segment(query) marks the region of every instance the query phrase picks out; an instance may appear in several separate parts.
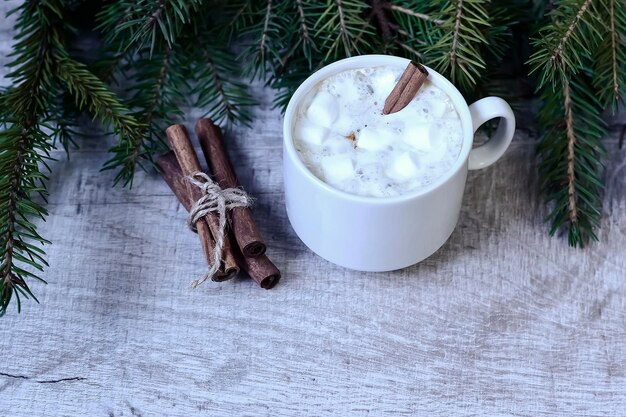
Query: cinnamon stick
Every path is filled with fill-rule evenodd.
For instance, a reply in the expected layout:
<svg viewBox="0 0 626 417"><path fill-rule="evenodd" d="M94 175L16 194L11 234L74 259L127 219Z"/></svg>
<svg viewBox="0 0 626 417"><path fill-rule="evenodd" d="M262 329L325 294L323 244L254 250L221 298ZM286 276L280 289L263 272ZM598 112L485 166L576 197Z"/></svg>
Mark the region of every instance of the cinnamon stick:
<svg viewBox="0 0 626 417"><path fill-rule="evenodd" d="M170 151L156 158L156 164L159 169L159 173L168 185L179 201L188 212L192 206L190 199L188 198L187 185L183 175L179 164L173 151Z"/></svg>
<svg viewBox="0 0 626 417"><path fill-rule="evenodd" d="M266 254L255 257L251 257L241 256L242 267L255 282L263 289L271 289L278 283L281 277L280 271L278 269L269 259Z"/></svg>
<svg viewBox="0 0 626 417"><path fill-rule="evenodd" d="M188 176L200 171L201 169L198 159L186 129L183 125L176 124L166 128L166 133L173 151L180 166L183 176ZM230 279L239 273L239 268L236 262L231 243L227 233L225 234L222 255L222 263L217 274L212 279L218 281ZM197 222L196 226L200 237L203 244L208 246L206 242L213 242L213 237L224 231L220 231L218 215L213 213L204 217L205 222ZM190 207L198 200L202 197L201 191L186 180L187 200Z"/></svg>
<svg viewBox="0 0 626 417"><path fill-rule="evenodd" d="M215 180L223 188L234 188L240 185L225 148L222 132L209 118L202 118L196 123L195 130L205 157ZM252 216L252 210L248 207L241 207L232 209L231 216L232 228L235 239L242 253L247 257L256 257L265 253L266 247L259 230Z"/></svg>
<svg viewBox="0 0 626 417"><path fill-rule="evenodd" d="M156 163L160 170L161 175L184 207L189 210L191 206L189 203L188 192L182 171L173 152L171 151L157 158ZM255 282L262 288L269 289L276 285L281 277L280 271L276 267L265 254L255 257L246 257L240 254L239 259L242 267Z"/></svg>
<svg viewBox="0 0 626 417"><path fill-rule="evenodd" d="M179 201L188 212L194 203L188 198L187 185L173 150L156 158L156 164L159 169L159 173L168 185ZM209 264L212 262L212 256L214 249L214 240L207 223L205 219L201 219L195 226L199 229L197 224L204 223L201 227L208 230L208 233L211 235L208 241L201 240L203 251L205 258ZM235 271L224 270L220 269L213 279L214 281L221 282L239 273L239 268Z"/></svg>
<svg viewBox="0 0 626 417"><path fill-rule="evenodd" d="M428 77L428 73L425 67L418 63L411 61L401 76L398 82L385 101L383 110L383 114L389 114L397 112L401 110L407 106L415 96L427 78Z"/></svg>

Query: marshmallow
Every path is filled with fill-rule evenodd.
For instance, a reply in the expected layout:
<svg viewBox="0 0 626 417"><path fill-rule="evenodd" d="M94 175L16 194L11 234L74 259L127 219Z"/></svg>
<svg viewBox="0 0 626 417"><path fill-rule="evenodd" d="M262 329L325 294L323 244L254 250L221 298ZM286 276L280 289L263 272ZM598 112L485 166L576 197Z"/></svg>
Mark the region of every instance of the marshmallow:
<svg viewBox="0 0 626 417"><path fill-rule="evenodd" d="M333 124L331 128L332 131L344 136L347 136L349 133L354 131L354 119L344 112L340 110L339 116Z"/></svg>
<svg viewBox="0 0 626 417"><path fill-rule="evenodd" d="M432 147L431 136L432 129L432 125L428 123L420 123L414 124L408 123L404 128L402 139L408 144L417 150L422 151L429 151Z"/></svg>
<svg viewBox="0 0 626 417"><path fill-rule="evenodd" d="M351 177L354 175L354 165L349 155L335 155L323 158L321 163L324 176L324 180L330 183L338 183Z"/></svg>
<svg viewBox="0 0 626 417"><path fill-rule="evenodd" d="M314 145L321 145L323 141L327 136L329 132L327 128L316 125L306 120L300 120L296 125L295 133L297 138L309 144Z"/></svg>
<svg viewBox="0 0 626 417"><path fill-rule="evenodd" d="M377 129L368 127L364 127L357 134L357 147L361 149L373 151L382 150L386 148L390 144L391 144L395 136L392 130L388 129Z"/></svg>
<svg viewBox="0 0 626 417"><path fill-rule="evenodd" d="M441 100L429 100L421 103L423 112L430 116L430 118L434 119L438 119L442 117L446 113L447 107L445 101Z"/></svg>
<svg viewBox="0 0 626 417"><path fill-rule="evenodd" d="M446 154L448 149L446 142L441 141L433 145L433 147L429 151L427 155L428 160L433 162L437 162L442 160ZM442 138L442 140L444 139L446 138Z"/></svg>
<svg viewBox="0 0 626 417"><path fill-rule="evenodd" d="M347 103L357 101L361 98L360 90L355 80L355 76L352 76L339 73L336 77L333 84L329 86L329 90L342 102Z"/></svg>
<svg viewBox="0 0 626 417"><path fill-rule="evenodd" d="M429 149L427 156L429 161L440 161L446 155L448 148L448 139L446 136L446 132L450 132L446 128L444 124L440 123L435 123L431 128L430 137L429 135L431 147Z"/></svg>
<svg viewBox="0 0 626 417"><path fill-rule="evenodd" d="M306 113L308 120L317 125L329 128L336 119L339 112L339 106L335 97L331 94L325 91L319 91L312 101Z"/></svg>
<svg viewBox="0 0 626 417"><path fill-rule="evenodd" d="M389 72L382 72L372 78L372 84L375 94L380 97L384 100L390 94L394 87L396 83L396 78L393 73ZM380 103L381 107L382 109L382 103Z"/></svg>
<svg viewBox="0 0 626 417"><path fill-rule="evenodd" d="M392 179L399 182L403 182L415 177L419 172L419 168L413 157L407 152L405 152L395 157L390 161L385 174Z"/></svg>
<svg viewBox="0 0 626 417"><path fill-rule="evenodd" d="M380 185L376 184L377 185L371 186L368 190L368 192L371 196L376 197L384 197L386 196L385 191Z"/></svg>
<svg viewBox="0 0 626 417"><path fill-rule="evenodd" d="M408 124L413 123L417 123L426 122L431 118L427 113L423 112L423 102L414 100L409 103L406 107L401 110L394 113L389 114L382 116L390 122L405 122Z"/></svg>
<svg viewBox="0 0 626 417"><path fill-rule="evenodd" d="M348 153L354 151L353 142L344 135L336 134L330 134L323 142L322 144L327 152L330 154Z"/></svg>

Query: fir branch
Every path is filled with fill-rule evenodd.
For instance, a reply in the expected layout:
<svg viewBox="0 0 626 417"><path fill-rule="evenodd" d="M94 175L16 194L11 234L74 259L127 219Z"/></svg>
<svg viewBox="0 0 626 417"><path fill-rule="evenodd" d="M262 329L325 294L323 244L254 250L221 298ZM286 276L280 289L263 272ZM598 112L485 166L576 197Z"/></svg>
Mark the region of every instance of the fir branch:
<svg viewBox="0 0 626 417"><path fill-rule="evenodd" d="M119 143L123 145L123 149L138 148L142 142L142 128L146 126L139 123L114 93L111 92L101 80L88 70L86 66L64 55L64 57L60 58L56 76L66 84L67 90L74 98L77 109L89 111L95 119L99 119L104 125L112 126L112 133L119 137ZM115 178L115 182L122 181L125 185L132 184L132 175L141 155L132 151L122 162L116 160L114 164L107 163L104 169L110 169L121 165L121 169ZM114 149L120 149L118 144Z"/></svg>
<svg viewBox="0 0 626 417"><path fill-rule="evenodd" d="M626 8L622 1L616 0L606 0L606 6L602 11L602 21L608 21L607 30L603 35L603 39L597 50L594 70L594 84L601 102L615 113L619 104L622 102L626 87Z"/></svg>
<svg viewBox="0 0 626 417"><path fill-rule="evenodd" d="M264 63L266 58L265 54L268 47L268 41L269 27L272 9L272 0L268 0L267 2L265 16L263 20L263 27L260 39L260 43L258 48L259 52L259 58L258 58L260 62Z"/></svg>
<svg viewBox="0 0 626 417"><path fill-rule="evenodd" d="M555 49L551 54L548 68L555 69L556 65L561 65L563 54L565 46L569 43L578 26L589 9L593 0L586 0L580 7L574 18L571 22L563 36L559 39Z"/></svg>
<svg viewBox="0 0 626 417"><path fill-rule="evenodd" d="M346 25L346 18L344 15L344 11L342 3L342 0L334 0L337 7L339 26L338 24L339 32L339 38L343 44L345 50L346 56L351 56L352 52L356 49L356 45L352 41Z"/></svg>
<svg viewBox="0 0 626 417"><path fill-rule="evenodd" d="M268 81L268 85L273 89L277 91L274 100L274 107L284 111L291 97L300 84L316 69L321 65L322 57L320 52L313 55L313 62L317 64L313 68L309 67L309 61L304 55L295 53L290 57L289 64L282 67L280 72L274 72L273 76Z"/></svg>
<svg viewBox="0 0 626 417"><path fill-rule="evenodd" d="M374 21L379 32L381 33L383 42L386 44L392 39L395 26L388 16L389 4L386 0L370 0L369 2L371 11L369 15L369 21Z"/></svg>
<svg viewBox="0 0 626 417"><path fill-rule="evenodd" d="M246 19L246 16L252 15L252 2L247 0L243 0L240 5L234 5L235 12L226 20L233 24L226 25L228 27L236 29L240 27L239 23L243 23ZM228 2L231 6L230 8L232 11L234 2ZM233 35L232 31L230 35Z"/></svg>
<svg viewBox="0 0 626 417"><path fill-rule="evenodd" d="M74 137L78 136L78 132L74 130L74 126L78 125L78 118L80 114L79 110L75 105L73 97L67 92L63 92L56 98L52 113L52 118L56 123L56 127L53 136L53 140L52 147L56 149L57 143L61 145L65 151L68 159L70 155L70 149L79 147Z"/></svg>
<svg viewBox="0 0 626 417"><path fill-rule="evenodd" d="M97 13L95 30L99 32L102 36L102 44L98 58L93 65L94 72L99 78L105 82L114 83L117 81L115 76L124 60L132 57L136 50L127 46L123 40L128 37L132 37L132 31L128 29L128 22L133 19L134 2L116 1L112 1L107 4ZM127 27L121 31L120 27Z"/></svg>
<svg viewBox="0 0 626 417"><path fill-rule="evenodd" d="M209 117L219 124L230 123L239 123L246 124L250 122L249 107L257 103L249 95L247 83L241 79L242 67L229 47L229 37L225 35L224 28L218 17L229 18L218 12L212 21L196 21L187 27L183 34L179 51L184 57L183 65L189 69L181 77L188 79L191 86L189 93L179 96L196 99L189 100L189 104L199 108L206 109L204 115ZM196 46L196 39L215 39L217 42L203 42ZM221 40L222 47L217 40Z"/></svg>
<svg viewBox="0 0 626 417"><path fill-rule="evenodd" d="M615 0L609 0L610 8L609 16L610 24L610 32L608 38L610 43L611 59L611 72L612 90L613 98L615 101L619 99L620 87L619 88L620 83L618 79L618 59L617 57L618 43L617 39L618 35L616 24L616 19Z"/></svg>
<svg viewBox="0 0 626 417"><path fill-rule="evenodd" d="M60 96L73 100L78 110L86 109L103 122L112 124L116 132L122 136L135 134L137 126L117 97L84 65L69 56L67 44L68 34L74 31L66 21L70 6L62 0L49 0L39 2L26 2L16 10L20 13L16 26L17 33L9 76L14 86L2 95L2 109L0 124L4 129L0 132L0 272L0 315L4 314L14 295L19 312L21 305L20 297L36 299L30 290L27 279L43 280L33 270L41 271L47 265L41 247L49 242L38 234L36 225L29 220L34 216L44 220L48 213L34 197L46 198L45 177L40 168L49 169L46 163L56 137L67 147L71 141L69 120L59 120L65 113L58 110Z"/></svg>
<svg viewBox="0 0 626 417"><path fill-rule="evenodd" d="M418 12L408 8L395 4L391 4L388 6L390 10L416 18L425 21L430 21L434 23L439 25L444 23L444 21L440 19L433 18L433 17L427 14Z"/></svg>
<svg viewBox="0 0 626 417"><path fill-rule="evenodd" d="M220 42L228 42L228 36L223 36L224 32L218 32L220 9L208 19L193 19L185 14L191 9L180 10L178 22L173 22L165 17L176 1L160 2L161 8L155 9L154 3L149 7L142 4L133 10L133 17L124 28L119 29L117 38L106 36L108 50L114 50L117 43L127 44L129 38L140 47L124 54L118 54L122 73L126 68L131 76L126 81L125 95L130 96L128 104L134 111L133 116L142 123L140 133L124 138L110 150L114 155L105 165L105 169L120 168L116 181L132 184L132 178L137 167L146 168L145 162L151 163L152 155L166 148L163 133L167 126L182 119L182 105L195 105L208 108L207 113L218 122L240 120L244 123L250 118L244 108L253 104L247 93L247 86L235 78L240 69L235 59L227 51L209 46L204 42L197 44L198 39L213 39L220 38ZM169 27L156 36L154 31L140 31L136 22L143 21L142 27L151 26L161 17ZM99 26L103 30L112 24L115 13L101 12ZM237 16L250 8L247 4L236 11ZM200 0L189 4L192 8L200 4ZM222 25L221 30L226 31L226 27Z"/></svg>
<svg viewBox="0 0 626 417"><path fill-rule="evenodd" d="M575 154L576 136L574 130L573 106L571 98L570 87L568 82L564 80L563 91L565 128L567 141L567 174L566 178L568 197L568 216L571 224L577 224L578 220L578 213L576 201L575 170Z"/></svg>
<svg viewBox="0 0 626 417"><path fill-rule="evenodd" d="M452 43L450 49L449 56L453 70L453 72L459 58L458 55L459 46L458 45L459 41L459 37L461 25L461 18L463 15L463 0L457 0L456 11L454 19L454 26L452 34Z"/></svg>
<svg viewBox="0 0 626 417"><path fill-rule="evenodd" d="M131 185L137 168L146 169L145 161L151 165L152 155L167 148L163 139L163 131L167 125L177 122L183 113L176 102L182 100L184 93L188 88L184 75L185 63L176 60L179 56L165 43L161 43L159 52L150 51L147 47L138 53L138 57L132 61L134 72L132 78L128 80L129 87L125 90L131 97L128 101L128 105L133 110L132 117L136 121L135 128L129 135L122 131L116 132L120 138L119 142L109 150L114 156L104 164L104 169L119 169L115 182L121 182L126 185Z"/></svg>
<svg viewBox="0 0 626 417"><path fill-rule="evenodd" d="M111 42L117 39L123 39L122 51L134 50L149 46L150 55L154 50L158 41L164 40L171 49L177 36L185 25L190 23L192 13L194 13L202 2L202 0L160 0L156 1L144 0L135 1L123 0L111 3L100 12L99 17L100 24L97 28L107 34L107 41Z"/></svg>
<svg viewBox="0 0 626 417"><path fill-rule="evenodd" d="M314 22L310 23L309 10L310 6L303 0L296 0L295 4L298 17L298 31L299 35L294 46L292 48L289 53L289 57L300 44L303 55L307 58L309 68L313 66L312 59L312 52L317 48L312 38L312 34ZM286 59L281 63L281 67L285 67L287 59ZM282 71L282 69L278 69L278 71Z"/></svg>
<svg viewBox="0 0 626 417"><path fill-rule="evenodd" d="M530 74L537 73L539 77L538 90L546 85L554 85L571 76L577 74L584 66L582 61L584 57L590 56L602 37L603 22L599 18L599 14L594 6L594 0L581 1L568 3L562 7L556 8L549 13L550 22L540 30L532 43L535 50L528 62L531 68Z"/></svg>
<svg viewBox="0 0 626 417"><path fill-rule="evenodd" d="M2 125L6 127L0 134L0 315L5 314L10 301L15 297L19 312L21 308L20 297L36 299L30 290L27 279L43 280L36 274L24 268L27 266L41 271L46 264L43 251L37 245L43 245L49 242L38 234L36 225L29 220L33 217L45 218L48 212L34 200L35 194L45 198L46 192L44 184L46 177L40 172L40 165L44 166L51 146L38 126L47 120L48 105L53 98L55 57L52 51L62 48L60 31L63 14L63 2L49 1L38 3L26 2L12 12L20 12L16 24L17 34L12 56L14 60L9 65L13 70L8 76L15 86L3 95L2 102L4 107Z"/></svg>
<svg viewBox="0 0 626 417"><path fill-rule="evenodd" d="M512 76L510 70L514 65L510 65L505 71L502 71L502 65L505 54L512 49L513 37L512 30L524 16L523 6L527 4L525 0L514 2L507 0L491 1L486 9L489 16L490 25L485 31L485 36L486 42L484 50L484 57L489 77L493 74L501 74L507 70L510 71L504 75ZM513 55L523 55L520 51ZM526 72L522 68L520 73ZM517 7L512 10L513 4ZM523 58L519 63L523 62Z"/></svg>
<svg viewBox="0 0 626 417"><path fill-rule="evenodd" d="M240 71L237 61L228 51L216 49L205 43L200 49L200 56L194 66L194 73L197 78L197 83L194 91L197 95L196 107L208 109L205 115L219 124L236 122L246 124L251 121L247 108L257 103L248 95L247 85L232 75Z"/></svg>
<svg viewBox="0 0 626 417"><path fill-rule="evenodd" d="M183 53L176 50L181 47L178 38L185 36L185 32L192 24L192 14L203 1L162 0L155 2L146 1L134 2L121 0L112 3L98 14L98 28L103 31L109 31L113 34L104 36L106 49L122 51L111 55L115 57L103 66L110 68L121 64L121 71L126 67L130 69L131 78L126 80L126 93L131 96L128 103L134 112L133 116L141 122L139 130L130 135L121 135L119 143L110 149L114 156L105 164L104 169L119 169L115 181L131 185L136 168L146 169L145 161L150 163L153 154L167 148L163 139L163 130L167 125L179 121L182 115L180 103L192 100L185 98L192 92L187 80L189 74L187 70L191 62L184 61ZM131 10L129 19L125 17L123 23L116 21L119 10ZM187 42L193 42L188 37ZM197 41L197 35L193 41Z"/></svg>
<svg viewBox="0 0 626 417"><path fill-rule="evenodd" d="M427 2L415 2L407 0L405 1L397 1L389 5L390 15L391 19L395 22L394 33L395 31L394 42L398 49L398 53L412 59L424 62L430 65L430 61L423 56L427 48L433 46L441 36L440 32L435 30L433 26L444 24L442 20L435 18L433 14L437 11Z"/></svg>
<svg viewBox="0 0 626 417"><path fill-rule="evenodd" d="M49 242L38 233L36 225L29 220L32 216L44 219L48 213L42 206L33 200L33 195L38 194L45 197L46 192L42 182L47 178L40 171L38 166L48 154L50 148L43 133L33 123L29 128L14 120L12 127L0 132L0 207L0 316L4 315L14 295L19 313L21 309L21 297L37 301L26 280L33 279L46 283L37 274L25 269L25 265L41 272L47 264L44 258L45 252L36 245L43 245Z"/></svg>
<svg viewBox="0 0 626 417"><path fill-rule="evenodd" d="M539 169L542 179L542 188L547 200L554 204L548 219L552 222L551 235L564 226L568 230L568 240L571 246L584 246L587 241L596 237L594 229L599 226L602 186L601 180L603 149L600 141L605 132L605 125L600 116L601 106L589 78L588 69L590 65L592 51L596 50L601 38L603 24L593 0L567 2L564 7L552 10L548 15L552 21L541 28L533 44L535 51L529 60L531 72L539 75L538 90L542 92L543 105L539 114L540 121L548 130L540 141L539 150L541 161Z"/></svg>
<svg viewBox="0 0 626 417"><path fill-rule="evenodd" d="M299 18L296 21L294 18L293 24L289 24L285 27L281 37L284 45L280 59L273 69L273 75L277 77L281 77L290 61L296 56L302 55L305 59L307 68L311 70L317 65L313 61L316 57L319 51L318 41L315 37L315 32L314 28L319 14L317 5L315 1L305 0L298 0L295 2L285 2L286 7L281 13L294 14Z"/></svg>
<svg viewBox="0 0 626 417"><path fill-rule="evenodd" d="M60 80L64 82L70 95L74 97L76 106L80 110L86 109L96 118L100 120L105 124L113 125L114 133L123 137L136 135L139 127L137 121L129 114L127 109L118 98L101 80L88 70L85 65L67 56L63 56L58 59L56 74Z"/></svg>
<svg viewBox="0 0 626 417"><path fill-rule="evenodd" d="M244 73L252 78L266 79L270 70L277 66L281 56L286 48L283 41L292 21L285 12L286 3L273 0L267 0L263 2L250 2L250 6L237 8L236 20L232 22L232 26L237 28L237 37L243 40L245 46L239 58L243 62L245 62Z"/></svg>
<svg viewBox="0 0 626 417"><path fill-rule="evenodd" d="M327 51L322 61L327 62L334 60L359 54L363 52L362 48L367 46L366 35L374 34L369 23L362 17L368 5L361 1L349 0L328 0L327 7L324 8L317 21L315 27L315 36L322 40L321 48Z"/></svg>
<svg viewBox="0 0 626 417"><path fill-rule="evenodd" d="M487 44L484 33L491 25L486 9L487 2L483 0L457 0L445 2L438 12L438 19L442 22L433 26L432 30L435 34L435 42L426 49L427 56L426 63L433 66L438 71L449 77L461 90L467 93L474 89L485 67L484 53L483 49Z"/></svg>
<svg viewBox="0 0 626 417"><path fill-rule="evenodd" d="M302 40L305 45L310 45L311 43L310 31L306 21L304 8L302 0L296 0L296 7L298 12L298 16L300 25L300 33L302 37Z"/></svg>
<svg viewBox="0 0 626 417"><path fill-rule="evenodd" d="M601 210L602 178L604 150L601 141L606 129L599 112L600 104L594 96L587 78L584 74L581 81L564 81L555 91L546 89L542 97L544 101L540 114L540 120L543 125L548 127L539 144L538 151L541 158L539 169L542 180L541 186L547 200L553 204L548 220L552 223L550 231L551 236L563 227L567 228L569 245L583 247L588 240L596 238L595 231L599 224Z"/></svg>
<svg viewBox="0 0 626 417"><path fill-rule="evenodd" d="M409 53L409 55L417 58L420 59L423 57L423 54L405 43L397 40L395 40L396 45L402 49ZM399 31L399 33L404 34L406 33L404 33Z"/></svg>
<svg viewBox="0 0 626 417"><path fill-rule="evenodd" d="M145 61L145 64L150 64L155 61L158 63L157 71L153 77L146 78L146 74L140 70L139 76L134 77L138 83L148 81L145 85L146 89L134 84L133 89L136 93L136 97L140 97L145 92L149 93L143 100L136 100L136 106L142 108L138 114L141 118L143 127L148 128L160 118L159 110L161 105L166 98L164 97L165 87L170 74L172 54L172 49L167 45L164 46L159 60L151 60ZM140 152L140 146L136 146L135 150L130 154L130 159L134 160Z"/></svg>
<svg viewBox="0 0 626 417"><path fill-rule="evenodd" d="M242 0L228 3L228 10L235 20L225 27L221 32L236 33L245 46L238 60L246 63L244 73L254 78L267 79L270 87L281 90L274 101L279 107L283 107L288 96L308 74L326 63L359 53L368 53L380 52L379 45L371 42L374 29L365 16L368 6L362 2L351 0L347 1L329 0L325 3L310 0L250 2Z"/></svg>

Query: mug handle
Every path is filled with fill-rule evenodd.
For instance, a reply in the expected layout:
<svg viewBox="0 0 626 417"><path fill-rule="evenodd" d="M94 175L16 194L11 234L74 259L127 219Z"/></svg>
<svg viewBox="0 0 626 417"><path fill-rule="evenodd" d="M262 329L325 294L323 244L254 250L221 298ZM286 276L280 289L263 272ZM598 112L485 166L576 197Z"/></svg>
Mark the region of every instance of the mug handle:
<svg viewBox="0 0 626 417"><path fill-rule="evenodd" d="M515 118L512 110L506 101L498 97L486 97L475 102L469 106L474 132L484 123L491 119L499 117L502 118L494 135L485 143L472 149L469 156L468 167L471 171L484 168L496 162L503 154L510 144L514 135L515 127Z"/></svg>

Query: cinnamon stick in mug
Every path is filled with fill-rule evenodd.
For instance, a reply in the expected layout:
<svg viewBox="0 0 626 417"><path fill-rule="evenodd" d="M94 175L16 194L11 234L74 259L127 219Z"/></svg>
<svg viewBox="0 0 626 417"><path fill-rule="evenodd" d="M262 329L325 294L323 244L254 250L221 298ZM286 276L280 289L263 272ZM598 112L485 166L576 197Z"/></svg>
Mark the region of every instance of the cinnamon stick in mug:
<svg viewBox="0 0 626 417"><path fill-rule="evenodd" d="M186 129L183 125L176 124L166 128L166 133L173 151L180 166L183 176L188 176L201 171L201 168L196 154ZM229 279L233 277L239 273L239 268L236 262L228 234L225 233L223 249L221 256L222 260L218 273L212 279L218 281ZM206 222L197 222L196 226L202 242L214 239L212 237L224 232L220 230L218 216L214 212L204 217ZM203 196L201 191L186 180L187 198L190 207ZM210 235L205 228L206 225L210 231ZM211 264L212 262L209 258L207 263Z"/></svg>
<svg viewBox="0 0 626 417"><path fill-rule="evenodd" d="M398 82L389 95L384 103L383 114L389 114L397 112L401 110L407 106L415 96L428 76L428 72L424 66L418 63L411 61L401 76Z"/></svg>
<svg viewBox="0 0 626 417"><path fill-rule="evenodd" d="M235 188L240 186L224 145L223 135L220 128L207 118L202 118L196 123L195 130L205 157L215 180L222 188ZM266 245L263 240L260 232L252 216L252 210L248 207L242 207L231 210L231 218L233 234L240 249L245 257L254 257L262 255L266 250Z"/></svg>

